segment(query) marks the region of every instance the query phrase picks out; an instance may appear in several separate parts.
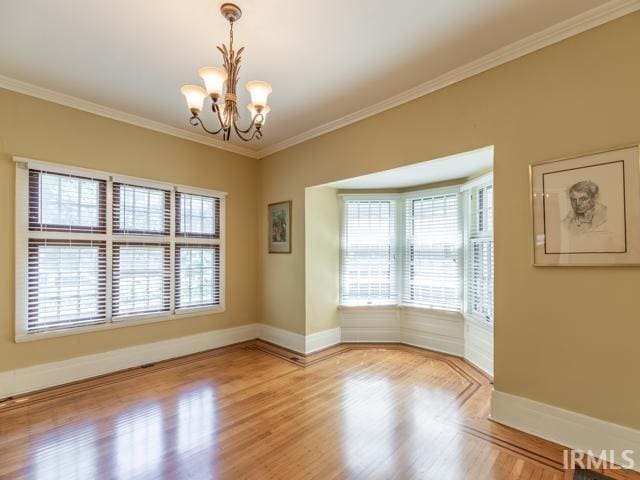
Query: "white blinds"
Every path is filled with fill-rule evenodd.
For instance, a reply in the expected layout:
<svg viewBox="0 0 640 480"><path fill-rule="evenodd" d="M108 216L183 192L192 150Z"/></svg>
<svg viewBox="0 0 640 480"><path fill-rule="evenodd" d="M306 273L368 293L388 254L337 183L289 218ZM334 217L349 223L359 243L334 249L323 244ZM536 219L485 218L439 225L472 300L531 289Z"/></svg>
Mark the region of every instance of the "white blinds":
<svg viewBox="0 0 640 480"><path fill-rule="evenodd" d="M82 325L101 323L105 321L106 307L106 266L105 243L99 241L29 239L28 249L28 306L27 325L29 331L39 331L57 328L65 328Z"/></svg>
<svg viewBox="0 0 640 480"><path fill-rule="evenodd" d="M168 312L170 308L170 248L169 244L129 243L113 243L113 280L112 284L113 316L118 317L136 314L162 312Z"/></svg>
<svg viewBox="0 0 640 480"><path fill-rule="evenodd" d="M467 310L473 315L489 322L493 322L493 300L494 266L493 221L493 188L491 184L486 184L471 189L469 196L469 236L467 248Z"/></svg>
<svg viewBox="0 0 640 480"><path fill-rule="evenodd" d="M347 305L372 304L387 304L396 303L395 244L396 227L395 200L349 200L344 200L341 258L341 303Z"/></svg>
<svg viewBox="0 0 640 480"><path fill-rule="evenodd" d="M458 193L448 193L407 199L405 203L405 219L406 231L404 255L405 259L403 289L403 303L442 310L461 311L461 246L460 209Z"/></svg>
<svg viewBox="0 0 640 480"><path fill-rule="evenodd" d="M220 304L219 249L217 245L176 245L176 269L177 279L176 302L177 308L187 308L200 307Z"/></svg>
<svg viewBox="0 0 640 480"><path fill-rule="evenodd" d="M113 232L117 234L140 235L170 235L170 191L159 189L119 183L115 182L113 186Z"/></svg>
<svg viewBox="0 0 640 480"><path fill-rule="evenodd" d="M219 305L221 300L220 257L219 243L220 235L220 199L208 196L186 193L178 191L176 195L176 234L180 243L176 244L175 262L176 266L176 306L177 310Z"/></svg>
<svg viewBox="0 0 640 480"><path fill-rule="evenodd" d="M189 312L196 308L212 309L224 307L223 244L224 196L204 190L179 187L131 178L115 182L107 173L75 169L45 163L30 161L28 165L19 163L16 172L16 300L17 336L46 331L92 325L129 321L145 316L163 316Z"/></svg>
<svg viewBox="0 0 640 480"><path fill-rule="evenodd" d="M176 203L176 234L179 236L192 237L219 238L220 202L218 198L184 193L178 191Z"/></svg>
<svg viewBox="0 0 640 480"><path fill-rule="evenodd" d="M112 257L112 311L114 319L122 320L132 315L151 314L161 312L169 312L171 308L171 247L171 190L117 182L113 182L112 230L113 234Z"/></svg>

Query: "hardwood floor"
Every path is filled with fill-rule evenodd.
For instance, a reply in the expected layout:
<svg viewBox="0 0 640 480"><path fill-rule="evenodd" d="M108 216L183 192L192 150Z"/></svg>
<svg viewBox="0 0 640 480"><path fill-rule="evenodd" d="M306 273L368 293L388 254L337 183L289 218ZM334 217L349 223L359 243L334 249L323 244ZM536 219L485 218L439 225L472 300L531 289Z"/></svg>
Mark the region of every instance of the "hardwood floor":
<svg viewBox="0 0 640 480"><path fill-rule="evenodd" d="M490 386L487 377L461 359L400 345L341 345L308 357L301 357L258 340L43 391L0 404L0 479L206 479L214 478L237 479L513 479L546 480L570 478L562 469L562 447L488 421ZM618 478L637 478L629 472L614 472Z"/></svg>

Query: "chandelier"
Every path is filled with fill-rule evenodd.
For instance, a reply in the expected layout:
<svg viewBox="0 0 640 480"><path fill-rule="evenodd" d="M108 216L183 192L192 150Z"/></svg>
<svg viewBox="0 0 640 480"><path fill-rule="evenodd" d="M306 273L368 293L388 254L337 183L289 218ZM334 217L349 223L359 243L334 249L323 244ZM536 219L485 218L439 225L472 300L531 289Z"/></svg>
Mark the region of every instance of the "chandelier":
<svg viewBox="0 0 640 480"><path fill-rule="evenodd" d="M205 88L197 85L185 85L181 87L181 93L185 96L188 107L192 114L189 120L190 124L196 127L200 126L205 132L213 135L222 134L223 140L229 141L232 131L242 140L249 141L255 138L259 140L262 136L262 128L270 109L266 101L273 88L268 82L254 80L247 83L246 87L251 96L251 102L247 107L251 115L251 122L246 129L239 128L238 122L240 115L238 111L236 90L241 58L244 47L235 52L234 47L233 27L235 22L239 20L242 14L241 10L237 5L230 3L224 3L220 9L223 16L229 21L230 27L229 47L223 44L217 47L223 58L223 67L203 67L197 72L204 82ZM211 97L211 109L218 124L213 129L208 129L203 122L199 115L202 111L207 96ZM226 90L223 94L226 81Z"/></svg>

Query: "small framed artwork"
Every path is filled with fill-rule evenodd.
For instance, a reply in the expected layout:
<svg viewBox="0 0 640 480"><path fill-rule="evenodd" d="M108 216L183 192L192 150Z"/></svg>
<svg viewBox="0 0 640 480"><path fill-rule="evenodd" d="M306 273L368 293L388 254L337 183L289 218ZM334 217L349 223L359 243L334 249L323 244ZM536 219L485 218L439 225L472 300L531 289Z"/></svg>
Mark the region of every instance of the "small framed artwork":
<svg viewBox="0 0 640 480"><path fill-rule="evenodd" d="M635 146L558 160L530 166L534 254L534 266L581 266L640 265L640 159L639 146Z"/></svg>
<svg viewBox="0 0 640 480"><path fill-rule="evenodd" d="M291 231L292 223L291 215L292 201L285 201L268 205L268 232L269 238L268 249L269 253L291 253Z"/></svg>

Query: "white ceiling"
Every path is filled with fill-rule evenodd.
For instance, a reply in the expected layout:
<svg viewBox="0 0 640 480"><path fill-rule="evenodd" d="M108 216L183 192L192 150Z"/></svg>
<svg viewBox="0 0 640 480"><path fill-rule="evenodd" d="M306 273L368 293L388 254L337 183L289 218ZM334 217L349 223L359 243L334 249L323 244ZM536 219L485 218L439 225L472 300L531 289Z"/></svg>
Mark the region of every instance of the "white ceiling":
<svg viewBox="0 0 640 480"><path fill-rule="evenodd" d="M250 79L263 79L272 83L271 112L261 141L242 146L260 150L400 93L509 44L607 2L600 0L396 0L392 2L379 0L237 0L245 13L235 28L236 46L246 46L240 78L243 87L239 101L244 115L248 98L243 85ZM179 128L188 129L188 113L179 89L182 84L198 82L197 71L200 66L221 64L215 45L228 41L227 23L218 12L220 0L24 0L0 2L0 75L22 81Z"/></svg>
<svg viewBox="0 0 640 480"><path fill-rule="evenodd" d="M362 176L330 183L326 186L341 189L372 189L403 188L471 177L489 170L493 167L493 147L489 146L481 149L432 160Z"/></svg>

